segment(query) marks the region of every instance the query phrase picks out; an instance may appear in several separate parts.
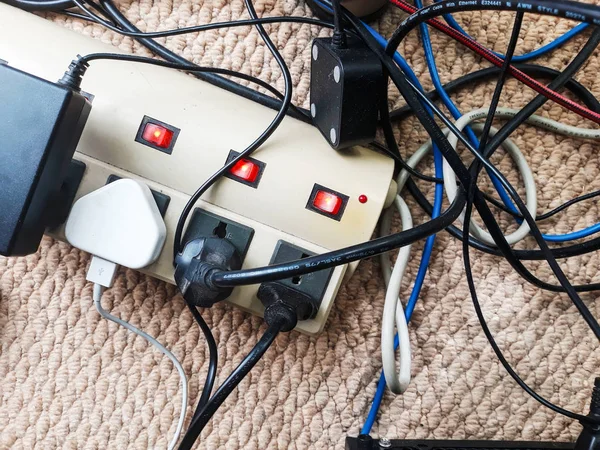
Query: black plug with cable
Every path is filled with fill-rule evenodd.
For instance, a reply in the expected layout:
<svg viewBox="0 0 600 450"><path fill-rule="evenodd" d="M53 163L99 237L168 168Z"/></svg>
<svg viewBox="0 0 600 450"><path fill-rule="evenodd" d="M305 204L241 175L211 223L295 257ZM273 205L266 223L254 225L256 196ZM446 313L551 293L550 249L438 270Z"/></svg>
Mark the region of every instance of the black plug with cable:
<svg viewBox="0 0 600 450"><path fill-rule="evenodd" d="M592 393L590 404L590 410L587 417L594 421L590 423L584 420L579 421L583 425L583 429L578 438L575 444L574 450L594 450L600 443L600 425L598 425L598 421L600 421L600 378L596 378Z"/></svg>
<svg viewBox="0 0 600 450"><path fill-rule="evenodd" d="M239 270L242 265L242 259L236 247L227 239L216 237L203 237L189 241L175 259L175 281L187 303L199 307L209 307L229 297L233 288L225 288L216 286L211 280L212 275L217 272Z"/></svg>
<svg viewBox="0 0 600 450"><path fill-rule="evenodd" d="M296 292L265 288L259 296L266 307L265 320L268 326L264 334L250 352L219 388L207 403L195 415L180 445L178 450L190 450L196 442L202 431L217 410L237 386L248 374L270 347L279 333L288 332L295 328L298 321L306 319L311 307L310 297Z"/></svg>

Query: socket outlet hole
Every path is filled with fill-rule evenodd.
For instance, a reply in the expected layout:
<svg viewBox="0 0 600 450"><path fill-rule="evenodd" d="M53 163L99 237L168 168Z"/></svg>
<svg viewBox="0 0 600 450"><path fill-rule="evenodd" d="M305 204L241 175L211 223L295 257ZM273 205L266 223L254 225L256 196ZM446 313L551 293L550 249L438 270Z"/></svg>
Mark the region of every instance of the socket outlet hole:
<svg viewBox="0 0 600 450"><path fill-rule="evenodd" d="M301 284L302 280L302 276L296 276L291 279L293 284L297 285ZM310 255L303 253L302 254L300 259L303 259L308 257Z"/></svg>
<svg viewBox="0 0 600 450"><path fill-rule="evenodd" d="M222 239L226 237L227 235L227 225L226 223L221 221L217 227L213 230L213 234L218 237Z"/></svg>

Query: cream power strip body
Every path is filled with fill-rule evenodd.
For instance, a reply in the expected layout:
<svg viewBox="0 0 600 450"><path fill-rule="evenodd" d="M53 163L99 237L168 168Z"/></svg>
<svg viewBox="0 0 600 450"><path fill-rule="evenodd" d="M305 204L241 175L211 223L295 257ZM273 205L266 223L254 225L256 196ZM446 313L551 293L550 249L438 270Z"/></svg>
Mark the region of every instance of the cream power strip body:
<svg viewBox="0 0 600 450"><path fill-rule="evenodd" d="M132 178L145 183L153 190L170 198L164 217L167 229L167 239L159 260L141 271L173 284L173 235L180 213L191 195L208 177L225 164L232 151L241 151L258 137L274 117L274 111L178 71L143 64L99 60L92 62L83 80L82 88L93 95L93 107L74 159L85 163L85 173L76 195L79 198L105 185L110 177ZM254 230L243 264L244 269L269 265L280 241L317 254L369 240L384 205L394 197L392 160L363 147L340 152L333 150L315 127L287 117L271 138L252 156L259 163L260 175L254 185L230 178L223 178L204 195L197 208ZM102 52L118 52L116 48L68 30L34 15L0 4L0 58L13 67L51 81L58 81L75 55ZM297 325L298 330L311 335L321 331L343 279L351 274L357 264L333 269L316 318ZM258 284L236 288L228 301L257 315L262 315L263 307L256 297ZM168 152L143 140L148 124L163 125L173 132ZM313 205L319 190L333 193L342 203L334 209L335 215L317 211ZM60 227L50 234L64 241L64 228Z"/></svg>

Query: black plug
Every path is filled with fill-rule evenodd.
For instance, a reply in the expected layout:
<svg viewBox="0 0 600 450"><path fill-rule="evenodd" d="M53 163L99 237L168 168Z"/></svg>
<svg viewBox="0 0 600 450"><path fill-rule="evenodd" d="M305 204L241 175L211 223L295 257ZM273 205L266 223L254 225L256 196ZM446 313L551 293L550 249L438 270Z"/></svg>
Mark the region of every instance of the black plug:
<svg viewBox="0 0 600 450"><path fill-rule="evenodd" d="M276 282L268 282L260 285L257 296L261 302L265 307L264 319L268 325L272 325L276 323L285 323L281 330L285 332L290 331L296 327L298 321L307 320L315 316L318 310L315 306L313 300L309 295L292 288Z"/></svg>
<svg viewBox="0 0 600 450"><path fill-rule="evenodd" d="M298 320L302 321L312 319L316 316L328 286L333 270L333 268L317 270L308 274L262 283L259 287L257 296L265 307L265 320L271 324L280 314L291 319L292 315L296 317L290 328L295 327ZM271 265L285 262L294 261L313 255L312 253L285 241L280 240L277 244L270 262Z"/></svg>
<svg viewBox="0 0 600 450"><path fill-rule="evenodd" d="M71 89L76 92L80 92L80 88L83 77L88 69L89 65L83 58L81 55L77 55L76 59L71 62L68 68L65 72L63 76L58 82L58 84L65 86Z"/></svg>
<svg viewBox="0 0 600 450"><path fill-rule="evenodd" d="M176 259L175 280L186 301L190 304L200 307L210 307L216 303L230 297L233 287L224 288L216 286L211 282L211 276L214 272L237 270L241 269L242 260L236 248L229 240L216 237L204 237L187 242L182 252L177 255Z"/></svg>
<svg viewBox="0 0 600 450"><path fill-rule="evenodd" d="M582 422L583 429L578 438L575 444L574 450L593 450L600 442L600 426L591 424L587 422ZM600 421L600 378L596 378L592 393L588 417L595 419L596 422Z"/></svg>
<svg viewBox="0 0 600 450"><path fill-rule="evenodd" d="M378 106L383 90L383 71L380 59L359 39L353 35L348 35L343 46L339 46L339 39L320 38L313 40L311 64L311 113L314 123L332 147L339 150L358 145L368 144L375 139L378 121Z"/></svg>

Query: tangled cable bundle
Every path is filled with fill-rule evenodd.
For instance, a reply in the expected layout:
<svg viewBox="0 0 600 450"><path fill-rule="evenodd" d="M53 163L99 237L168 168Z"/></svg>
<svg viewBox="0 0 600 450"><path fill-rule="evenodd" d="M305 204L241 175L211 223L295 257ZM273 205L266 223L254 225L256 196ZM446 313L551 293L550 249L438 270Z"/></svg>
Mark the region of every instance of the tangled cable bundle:
<svg viewBox="0 0 600 450"><path fill-rule="evenodd" d="M339 1L315 0L318 6L333 17L332 21L300 17L258 17L251 0L244 0L251 19L147 33L139 31L119 10L112 0L86 0L29 2L9 0L24 9L55 10L74 17L96 22L115 32L134 38L162 59L105 53L86 55L77 60L83 66L113 60L157 65L185 71L278 111L267 128L235 158L202 183L186 205L179 220L174 239L173 255L180 253L185 224L197 201L236 163L256 151L270 138L287 114L310 123L310 112L292 103L293 78L281 54L262 25L284 22L297 22L333 29L333 41L342 47L350 34L359 38L381 62L386 77L400 93L407 105L390 112L387 101L378 103L383 143L373 142L373 150L383 152L395 161L398 190L392 206L383 212L379 229L380 237L364 243L291 262L247 270L213 272L210 276L212 285L223 288L261 283L305 274L378 255L387 288L381 323L381 352L382 374L362 434L370 434L386 387L395 394L404 394L411 381L411 352L409 323L425 280L438 232L446 231L462 242L464 268L475 312L486 337L502 365L520 387L548 409L592 427L600 426L599 418L566 409L547 400L525 382L508 361L486 322L479 300L471 264L472 248L504 259L519 276L538 288L566 295L599 341L600 325L579 293L600 290L600 283L572 285L558 261L600 250L600 223L564 234L542 233L538 223L565 212L573 205L600 196L600 191L586 193L540 215L538 208L539 187L527 159L511 136L524 123L549 133L595 142L600 139L600 103L588 89L573 78L600 45L600 6L561 0L530 0L526 2L472 0L468 2L438 1L426 6L419 0L412 5L401 0L389 1L407 14L388 41L341 6ZM283 74L284 93L259 79L235 71L195 65L165 48L153 39L220 28L254 25ZM286 322L270 326L253 350L213 393L218 361L214 336L195 306L187 304L206 338L210 353L210 365L200 401L179 448L190 449L222 403L268 349L277 335L288 327ZM472 10L515 11L515 18L505 54L497 54L478 43L457 23L452 14ZM444 33L493 65L443 85L439 74L429 33L432 27ZM581 23L556 40L526 55L516 55L521 29L528 13L575 19ZM403 39L418 28L434 92L427 93L398 49ZM459 111L449 94L489 78L497 80L490 104L468 112ZM583 31L589 34L587 42L562 72L526 62L549 53ZM405 160L392 125L413 115L431 138ZM537 95L520 110L499 105L505 83L512 77L532 89ZM408 301L403 302L402 283L415 241L426 240ZM491 160L499 148L505 150L518 170L524 189L524 197ZM537 113L549 100L579 115L582 127L560 123ZM539 280L523 262L534 260L546 261L556 281ZM417 224L408 205L408 193L431 219ZM505 233L496 217L507 214L515 224L515 232ZM223 75L255 83L271 95L266 95L240 85ZM416 179L434 184L433 204L417 184ZM428 154L433 154L433 176L418 171ZM482 190L479 181L487 175L498 197ZM392 220L397 210L403 230L392 234ZM473 159L467 164L458 145L466 148ZM526 239L537 247L515 246ZM397 249L397 257L393 265L389 254ZM537 78L551 78L547 86ZM567 89L576 100L562 93ZM439 99L450 115L441 109ZM472 216L478 213L481 223Z"/></svg>

